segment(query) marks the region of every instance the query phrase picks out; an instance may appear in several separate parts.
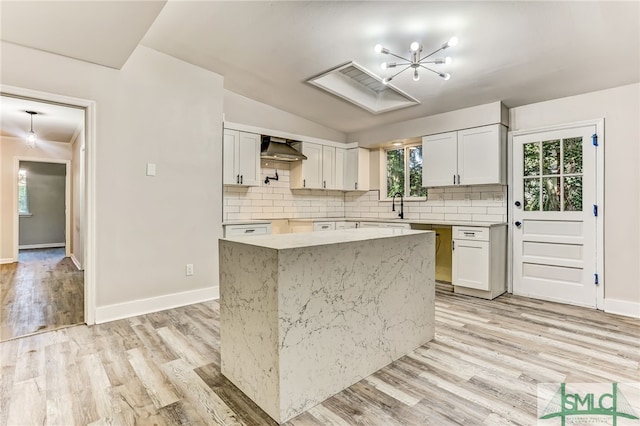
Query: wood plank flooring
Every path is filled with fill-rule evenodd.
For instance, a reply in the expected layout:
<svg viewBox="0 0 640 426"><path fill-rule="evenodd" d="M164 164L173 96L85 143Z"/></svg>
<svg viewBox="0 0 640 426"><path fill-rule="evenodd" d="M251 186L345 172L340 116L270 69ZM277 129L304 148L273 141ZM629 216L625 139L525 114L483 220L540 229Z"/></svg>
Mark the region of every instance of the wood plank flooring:
<svg viewBox="0 0 640 426"><path fill-rule="evenodd" d="M83 323L84 319L84 271L79 271L69 258L65 258L65 248L47 249L20 250L18 263L0 265L0 341L6 340L42 331Z"/></svg>
<svg viewBox="0 0 640 426"><path fill-rule="evenodd" d="M536 384L548 382L640 382L640 321L592 310L507 295L489 301L453 294L439 285L436 300L436 335L434 340L288 422L289 426L365 425L370 426L423 425L531 425L536 423ZM273 421L220 374L219 339L219 306L217 302L208 302L89 327L77 326L0 343L0 425L276 425Z"/></svg>

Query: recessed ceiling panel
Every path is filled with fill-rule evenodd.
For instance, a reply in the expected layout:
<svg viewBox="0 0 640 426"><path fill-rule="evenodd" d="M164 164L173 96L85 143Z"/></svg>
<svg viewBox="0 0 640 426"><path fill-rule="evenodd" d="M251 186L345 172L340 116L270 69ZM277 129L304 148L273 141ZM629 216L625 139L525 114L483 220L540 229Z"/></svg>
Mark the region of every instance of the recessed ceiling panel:
<svg viewBox="0 0 640 426"><path fill-rule="evenodd" d="M382 79L363 67L352 61L338 66L308 80L309 83L358 106L374 114L378 114L416 105L420 102L391 84L383 84Z"/></svg>

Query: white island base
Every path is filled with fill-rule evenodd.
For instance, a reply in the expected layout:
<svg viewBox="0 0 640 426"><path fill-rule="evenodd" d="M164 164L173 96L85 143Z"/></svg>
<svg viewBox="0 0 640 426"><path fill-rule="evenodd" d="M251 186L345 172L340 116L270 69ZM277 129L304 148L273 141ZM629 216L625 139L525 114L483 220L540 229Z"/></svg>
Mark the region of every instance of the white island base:
<svg viewBox="0 0 640 426"><path fill-rule="evenodd" d="M285 422L431 340L434 335L434 266L434 232L397 229L351 229L334 231L232 238L220 240L220 306L221 370L224 375L279 424Z"/></svg>

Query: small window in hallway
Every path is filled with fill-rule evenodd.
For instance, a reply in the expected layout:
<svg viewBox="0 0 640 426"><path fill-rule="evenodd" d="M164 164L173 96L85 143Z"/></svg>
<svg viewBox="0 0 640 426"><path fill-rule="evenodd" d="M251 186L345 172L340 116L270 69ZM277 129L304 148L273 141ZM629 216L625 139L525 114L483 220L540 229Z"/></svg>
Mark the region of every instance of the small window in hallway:
<svg viewBox="0 0 640 426"><path fill-rule="evenodd" d="M21 215L30 215L29 208L27 187L27 171L24 169L20 169L18 173L18 213Z"/></svg>

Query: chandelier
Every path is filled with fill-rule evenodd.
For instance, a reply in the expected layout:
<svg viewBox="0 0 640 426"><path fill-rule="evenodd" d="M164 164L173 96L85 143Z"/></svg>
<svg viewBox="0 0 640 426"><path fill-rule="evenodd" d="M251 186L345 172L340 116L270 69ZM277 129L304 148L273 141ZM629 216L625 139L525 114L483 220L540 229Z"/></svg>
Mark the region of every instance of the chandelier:
<svg viewBox="0 0 640 426"><path fill-rule="evenodd" d="M423 68L436 74L445 80L450 80L450 74L439 72L426 66L428 64L447 64L451 63L451 57L448 56L444 58L430 59L433 55L450 47L454 47L458 42L458 37L453 37L447 42L446 42L439 48L428 55L422 56L423 47L420 43L416 42L411 43L410 48L410 58L405 58L393 53L388 49L384 48L381 44L377 44L374 49L376 52L393 56L401 60L403 62L383 62L380 67L384 70L399 67L405 67L393 75L382 80L382 83L387 84L398 75L410 68L413 68L413 80L417 82L420 78L418 71L419 68Z"/></svg>

